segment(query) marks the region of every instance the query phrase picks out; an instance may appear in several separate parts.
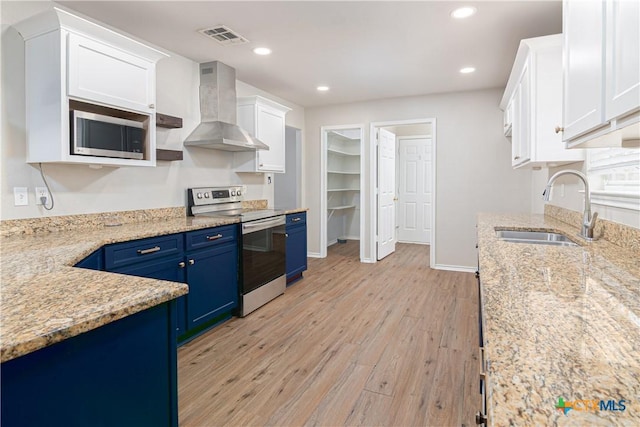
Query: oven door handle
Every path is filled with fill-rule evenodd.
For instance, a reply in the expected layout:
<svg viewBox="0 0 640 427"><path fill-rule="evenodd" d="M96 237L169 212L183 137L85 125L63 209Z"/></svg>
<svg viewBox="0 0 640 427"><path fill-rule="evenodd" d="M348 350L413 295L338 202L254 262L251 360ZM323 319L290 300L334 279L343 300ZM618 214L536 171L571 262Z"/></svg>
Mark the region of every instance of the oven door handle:
<svg viewBox="0 0 640 427"><path fill-rule="evenodd" d="M247 234L286 224L286 219L284 215L281 215L276 217L242 223L242 234Z"/></svg>

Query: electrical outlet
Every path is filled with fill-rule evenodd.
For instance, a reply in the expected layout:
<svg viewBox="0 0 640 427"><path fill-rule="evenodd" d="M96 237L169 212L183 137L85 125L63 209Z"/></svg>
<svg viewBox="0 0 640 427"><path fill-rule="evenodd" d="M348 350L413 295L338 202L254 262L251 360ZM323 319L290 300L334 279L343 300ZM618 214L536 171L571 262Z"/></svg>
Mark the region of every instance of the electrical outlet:
<svg viewBox="0 0 640 427"><path fill-rule="evenodd" d="M36 205L45 205L45 206L49 205L50 201L50 196L47 187L35 187L36 203ZM44 204L43 202L42 198L44 198Z"/></svg>
<svg viewBox="0 0 640 427"><path fill-rule="evenodd" d="M28 204L28 188L26 187L14 187L14 205L17 206L27 206Z"/></svg>

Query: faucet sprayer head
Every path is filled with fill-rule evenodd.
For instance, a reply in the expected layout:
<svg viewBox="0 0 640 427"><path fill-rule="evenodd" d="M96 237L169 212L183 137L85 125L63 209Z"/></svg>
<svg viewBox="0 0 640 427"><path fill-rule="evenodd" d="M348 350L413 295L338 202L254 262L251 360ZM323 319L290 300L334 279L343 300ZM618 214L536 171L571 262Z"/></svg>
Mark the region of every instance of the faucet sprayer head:
<svg viewBox="0 0 640 427"><path fill-rule="evenodd" d="M544 201L548 201L550 200L551 192L551 185L547 185L543 193L543 199Z"/></svg>

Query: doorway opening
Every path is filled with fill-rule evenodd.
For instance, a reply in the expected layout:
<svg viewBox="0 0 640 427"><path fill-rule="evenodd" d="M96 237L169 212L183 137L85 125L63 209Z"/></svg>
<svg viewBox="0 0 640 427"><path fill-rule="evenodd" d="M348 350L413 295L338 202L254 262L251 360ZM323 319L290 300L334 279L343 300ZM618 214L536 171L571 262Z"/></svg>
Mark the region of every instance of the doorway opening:
<svg viewBox="0 0 640 427"><path fill-rule="evenodd" d="M436 199L436 118L421 119L371 123L372 165L369 178L371 182L369 198L372 221L370 240L373 244L374 260L379 260L394 252L396 242L430 245L430 265L435 265L435 248L436 242L435 223Z"/></svg>
<svg viewBox="0 0 640 427"><path fill-rule="evenodd" d="M339 126L321 126L322 157L321 162L321 217L320 224L321 238L320 257L327 257L327 247L337 244L343 244L349 241L358 241L359 249L359 259L363 260L364 212L362 203L364 171L364 125L341 125Z"/></svg>

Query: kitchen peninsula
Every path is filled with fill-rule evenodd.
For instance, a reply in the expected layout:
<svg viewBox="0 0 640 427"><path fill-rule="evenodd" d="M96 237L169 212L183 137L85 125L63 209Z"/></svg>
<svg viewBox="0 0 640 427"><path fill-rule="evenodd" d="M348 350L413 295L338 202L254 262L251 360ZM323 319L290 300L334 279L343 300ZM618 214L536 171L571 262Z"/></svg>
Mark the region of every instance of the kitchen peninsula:
<svg viewBox="0 0 640 427"><path fill-rule="evenodd" d="M27 227L17 229L24 221L4 221L0 250L2 273L0 329L2 333L2 425L36 425L44 421L49 425L177 425L177 404L175 299L187 293L188 287L184 284L72 267L78 262L104 245L235 223L230 219L185 217L183 208L118 213L123 225L114 227L103 226L113 215L82 215L83 224L77 225L79 218L61 217L33 221L35 227L59 229L63 231L23 234L34 230Z"/></svg>

